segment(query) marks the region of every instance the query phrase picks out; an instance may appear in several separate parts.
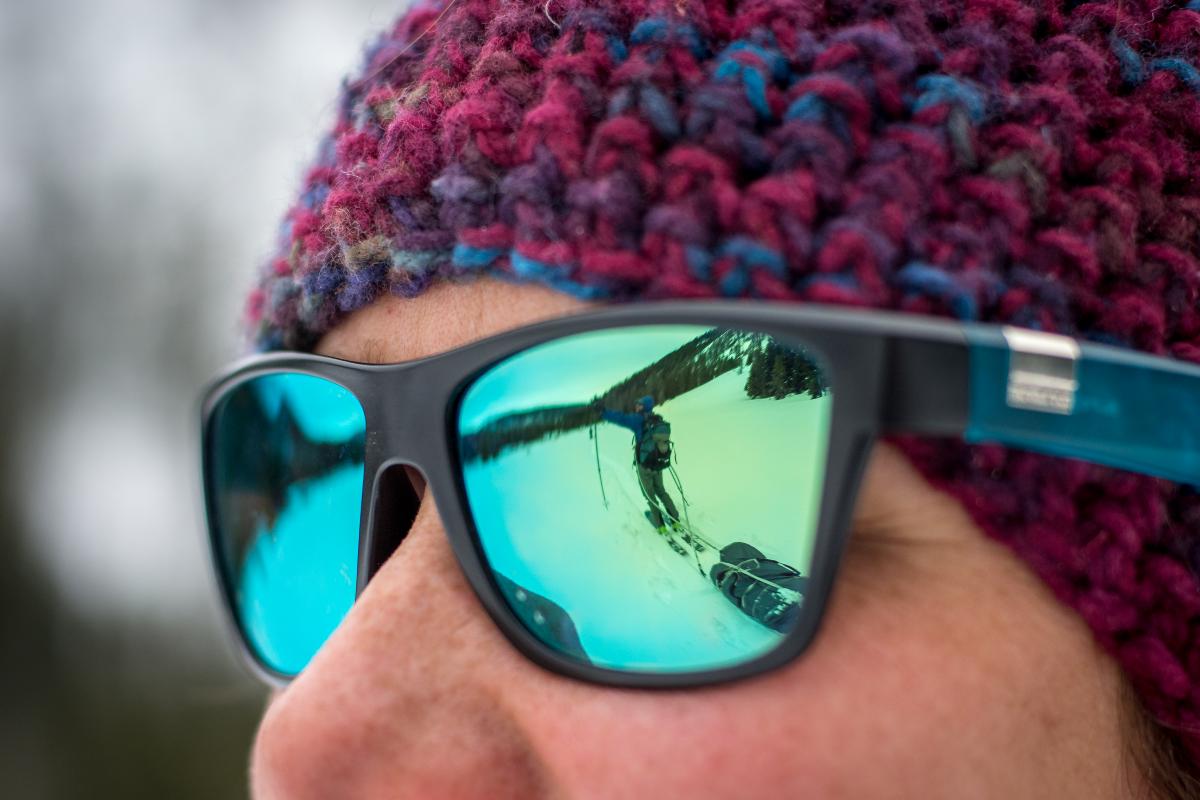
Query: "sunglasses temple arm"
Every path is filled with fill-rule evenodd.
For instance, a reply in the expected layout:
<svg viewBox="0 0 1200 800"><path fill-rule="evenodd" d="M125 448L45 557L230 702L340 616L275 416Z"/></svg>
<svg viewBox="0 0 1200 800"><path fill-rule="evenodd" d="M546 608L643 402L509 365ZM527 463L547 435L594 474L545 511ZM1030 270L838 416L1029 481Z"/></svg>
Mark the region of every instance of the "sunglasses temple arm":
<svg viewBox="0 0 1200 800"><path fill-rule="evenodd" d="M880 414L883 433L910 433L931 436L959 437L963 434L969 422L968 378L970 363L970 352L962 335L932 338L919 335L913 336L888 336L886 370Z"/></svg>
<svg viewBox="0 0 1200 800"><path fill-rule="evenodd" d="M883 417L885 431L940 435L961 435L970 443L991 443L1133 471L1187 484L1200 484L1200 367L1188 363L1024 329L983 325L967 327L961 343L892 341L888 386Z"/></svg>

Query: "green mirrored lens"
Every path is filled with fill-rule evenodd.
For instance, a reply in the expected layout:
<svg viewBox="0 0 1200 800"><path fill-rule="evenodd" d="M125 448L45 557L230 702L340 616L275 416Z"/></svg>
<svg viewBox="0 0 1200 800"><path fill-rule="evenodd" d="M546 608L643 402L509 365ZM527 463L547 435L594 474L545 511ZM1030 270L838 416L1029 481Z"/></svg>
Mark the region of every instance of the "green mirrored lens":
<svg viewBox="0 0 1200 800"><path fill-rule="evenodd" d="M643 672L687 672L729 667L758 658L776 647L801 616L822 491L832 400L825 376L812 354L755 332L690 326L646 326L591 332L560 339L512 356L483 374L466 392L459 407L459 446L468 501L484 554L501 592L523 625L560 653L607 669Z"/></svg>
<svg viewBox="0 0 1200 800"><path fill-rule="evenodd" d="M223 565L242 633L261 662L283 675L294 675L304 667L349 610L355 596L364 465L365 416L359 402L348 390L327 380L304 374L277 373L249 379L224 396L210 419L208 470Z"/></svg>

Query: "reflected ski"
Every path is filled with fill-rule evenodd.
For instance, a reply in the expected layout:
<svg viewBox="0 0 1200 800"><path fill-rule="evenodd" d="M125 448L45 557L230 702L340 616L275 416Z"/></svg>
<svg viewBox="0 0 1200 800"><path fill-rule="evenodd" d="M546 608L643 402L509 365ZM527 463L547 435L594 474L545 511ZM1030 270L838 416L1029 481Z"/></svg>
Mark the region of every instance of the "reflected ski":
<svg viewBox="0 0 1200 800"><path fill-rule="evenodd" d="M655 525L649 511L645 511L644 516L653 529L654 528L656 534L666 541L671 548L678 554L685 557L689 555L689 551L669 532L662 532Z"/></svg>

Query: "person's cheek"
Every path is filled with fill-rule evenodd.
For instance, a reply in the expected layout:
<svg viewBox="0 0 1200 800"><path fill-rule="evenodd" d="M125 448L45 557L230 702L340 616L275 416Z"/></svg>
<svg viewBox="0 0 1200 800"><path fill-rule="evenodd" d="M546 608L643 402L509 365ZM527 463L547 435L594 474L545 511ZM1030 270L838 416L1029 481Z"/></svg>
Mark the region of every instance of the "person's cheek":
<svg viewBox="0 0 1200 800"><path fill-rule="evenodd" d="M843 764L875 764L879 793L859 796L948 798L959 797L1101 798L1120 797L1122 748L1117 715L1118 678L1113 664L1098 650L1083 622L1063 606L1008 551L969 526L961 543L852 545L840 574L838 589L813 656L802 668L810 668L802 705L840 697L844 713L829 705L822 712L830 733L848 745L841 754Z"/></svg>
<svg viewBox="0 0 1200 800"><path fill-rule="evenodd" d="M631 797L771 798L776 797L865 798L963 797L938 787L979 787L978 776L970 774L963 742L974 738L946 724L953 712L942 693L957 691L933 653L914 660L897 629L875 629L869 620L844 618L834 607L829 624L847 623L840 632L819 639L819 648L785 668L757 678L711 688L668 692L591 691L532 728L543 757L572 797Z"/></svg>

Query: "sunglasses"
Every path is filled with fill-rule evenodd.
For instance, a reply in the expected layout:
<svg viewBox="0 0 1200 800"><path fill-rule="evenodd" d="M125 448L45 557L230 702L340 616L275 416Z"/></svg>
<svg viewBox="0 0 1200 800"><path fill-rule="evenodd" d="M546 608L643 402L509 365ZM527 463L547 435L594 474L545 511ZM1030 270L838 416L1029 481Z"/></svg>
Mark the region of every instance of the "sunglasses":
<svg viewBox="0 0 1200 800"><path fill-rule="evenodd" d="M780 666L806 650L818 629L847 540L860 477L875 438L888 433L955 436L1084 460L1191 484L1200 479L1200 367L1026 329L783 304L691 301L622 306L521 328L435 357L401 364L367 365L294 352L259 356L235 365L213 383L203 398L203 478L212 558L228 614L252 666L265 680L281 684L301 671L349 611L355 599L404 537L420 503L404 471L414 467L426 477L458 563L488 615L521 653L554 672L601 684L638 687L684 687L741 678Z"/></svg>

